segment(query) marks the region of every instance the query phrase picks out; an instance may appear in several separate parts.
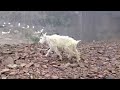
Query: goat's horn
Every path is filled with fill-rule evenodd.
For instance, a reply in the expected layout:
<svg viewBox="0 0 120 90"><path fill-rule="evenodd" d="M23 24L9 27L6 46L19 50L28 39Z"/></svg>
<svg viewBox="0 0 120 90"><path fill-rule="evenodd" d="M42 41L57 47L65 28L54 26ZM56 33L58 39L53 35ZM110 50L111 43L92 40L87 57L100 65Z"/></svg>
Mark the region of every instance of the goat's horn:
<svg viewBox="0 0 120 90"><path fill-rule="evenodd" d="M48 33L46 32L44 35L46 35Z"/></svg>
<svg viewBox="0 0 120 90"><path fill-rule="evenodd" d="M43 28L41 31L42 34L43 30Z"/></svg>

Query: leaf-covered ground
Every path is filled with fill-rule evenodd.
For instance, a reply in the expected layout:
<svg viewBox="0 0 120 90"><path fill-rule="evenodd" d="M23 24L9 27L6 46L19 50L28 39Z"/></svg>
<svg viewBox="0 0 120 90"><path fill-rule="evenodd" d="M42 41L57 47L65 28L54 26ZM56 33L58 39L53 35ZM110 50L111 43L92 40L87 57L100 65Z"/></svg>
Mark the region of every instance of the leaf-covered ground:
<svg viewBox="0 0 120 90"><path fill-rule="evenodd" d="M45 46L38 44L14 44L10 45L8 44L0 45L0 78L3 79L91 79L89 78L96 79L116 79L120 78L120 40L113 40L109 41L103 41L88 43L81 42L78 46L78 49L81 54L81 60L79 64L80 66L74 61L76 60L69 60L63 55L64 59L61 61L60 62L56 54L52 54L48 57L45 57L44 54L45 54L47 50L47 46Z"/></svg>

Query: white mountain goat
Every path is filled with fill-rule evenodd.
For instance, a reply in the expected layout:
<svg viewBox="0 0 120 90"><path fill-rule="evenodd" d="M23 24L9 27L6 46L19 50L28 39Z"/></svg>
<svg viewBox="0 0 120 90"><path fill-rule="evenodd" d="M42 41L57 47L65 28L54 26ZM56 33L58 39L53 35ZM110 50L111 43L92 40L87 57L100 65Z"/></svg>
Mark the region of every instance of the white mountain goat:
<svg viewBox="0 0 120 90"><path fill-rule="evenodd" d="M44 43L48 44L49 48L50 48L45 56L48 56L50 52L54 51L57 55L59 55L60 60L62 60L62 57L60 53L60 50L64 51L68 56L68 58L72 58L70 57L75 56L77 58L77 62L79 62L80 58L79 51L78 53L76 46L77 48L77 45L80 40L77 41L72 38L68 36L61 36L56 34L50 35L46 35L46 33L41 35L39 43L44 44Z"/></svg>

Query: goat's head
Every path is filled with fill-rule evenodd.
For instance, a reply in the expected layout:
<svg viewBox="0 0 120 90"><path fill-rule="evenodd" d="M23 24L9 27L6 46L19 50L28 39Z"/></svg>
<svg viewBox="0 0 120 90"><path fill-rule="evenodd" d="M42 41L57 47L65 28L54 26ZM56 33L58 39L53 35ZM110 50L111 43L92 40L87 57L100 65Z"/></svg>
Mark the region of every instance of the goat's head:
<svg viewBox="0 0 120 90"><path fill-rule="evenodd" d="M42 32L42 35L40 37L39 43L43 44L46 43L46 34L48 33L43 34Z"/></svg>
<svg viewBox="0 0 120 90"><path fill-rule="evenodd" d="M40 32L40 37L44 35L43 30L44 30L43 28Z"/></svg>

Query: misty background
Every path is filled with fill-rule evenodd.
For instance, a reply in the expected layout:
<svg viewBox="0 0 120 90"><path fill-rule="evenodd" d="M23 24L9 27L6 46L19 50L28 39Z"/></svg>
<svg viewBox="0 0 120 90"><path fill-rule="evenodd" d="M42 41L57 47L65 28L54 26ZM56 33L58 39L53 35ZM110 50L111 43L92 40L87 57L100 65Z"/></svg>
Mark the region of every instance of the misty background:
<svg viewBox="0 0 120 90"><path fill-rule="evenodd" d="M112 39L116 38L119 39L120 37L120 12L118 11L0 11L0 24L1 26L4 22L9 23L9 22L15 26L13 27L17 27L18 23L21 23L21 26L24 26L29 25L31 29L33 25L34 26L35 26L34 30L40 30L43 28L49 34L57 33L61 35L67 35L72 37L78 40L78 39L87 41L98 40Z"/></svg>

